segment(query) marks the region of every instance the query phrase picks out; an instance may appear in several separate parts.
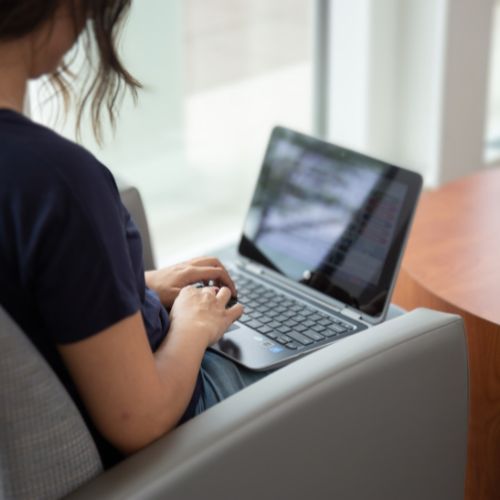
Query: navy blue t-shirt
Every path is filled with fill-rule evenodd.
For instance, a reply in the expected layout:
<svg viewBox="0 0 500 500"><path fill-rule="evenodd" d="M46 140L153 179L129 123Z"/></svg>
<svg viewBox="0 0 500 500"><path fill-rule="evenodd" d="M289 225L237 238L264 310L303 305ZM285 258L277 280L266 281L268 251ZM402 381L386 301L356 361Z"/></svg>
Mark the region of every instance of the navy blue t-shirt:
<svg viewBox="0 0 500 500"><path fill-rule="evenodd" d="M91 430L106 468L117 462L121 456L98 433L90 420L56 348L56 344L65 344L84 339L141 310L151 348L155 351L169 330L168 315L155 292L148 289L145 284L140 234L122 203L112 174L86 150L13 111L0 109L0 303L27 334L55 371L77 404ZM199 391L197 387L188 413L193 409Z"/></svg>

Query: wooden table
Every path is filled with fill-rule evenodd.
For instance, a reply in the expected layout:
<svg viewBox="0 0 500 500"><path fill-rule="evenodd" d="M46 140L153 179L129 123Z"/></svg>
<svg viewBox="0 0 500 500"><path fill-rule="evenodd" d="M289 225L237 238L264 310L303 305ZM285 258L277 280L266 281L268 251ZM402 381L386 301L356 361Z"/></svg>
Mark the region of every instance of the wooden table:
<svg viewBox="0 0 500 500"><path fill-rule="evenodd" d="M423 306L459 314L464 318L467 330L470 378L470 406L467 473L465 490L467 500L500 500L500 169L490 169L449 184L435 191L424 193L421 199L395 291L394 302L407 309Z"/></svg>

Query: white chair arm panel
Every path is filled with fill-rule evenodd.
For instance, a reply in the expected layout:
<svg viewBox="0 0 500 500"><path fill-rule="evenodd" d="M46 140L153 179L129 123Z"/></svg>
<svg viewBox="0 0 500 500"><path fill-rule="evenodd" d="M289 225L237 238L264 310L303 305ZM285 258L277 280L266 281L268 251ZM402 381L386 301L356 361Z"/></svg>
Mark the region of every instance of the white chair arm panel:
<svg viewBox="0 0 500 500"><path fill-rule="evenodd" d="M462 320L456 316L420 309L348 338L289 365L214 407L72 494L71 499L98 498L159 499L310 499L441 500L463 498L465 472L468 392L466 346Z"/></svg>

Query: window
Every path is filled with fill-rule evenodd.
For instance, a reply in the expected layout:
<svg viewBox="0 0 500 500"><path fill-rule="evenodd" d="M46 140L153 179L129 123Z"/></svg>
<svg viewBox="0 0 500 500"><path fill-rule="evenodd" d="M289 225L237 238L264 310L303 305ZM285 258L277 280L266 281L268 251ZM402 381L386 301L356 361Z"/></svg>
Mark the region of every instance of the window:
<svg viewBox="0 0 500 500"><path fill-rule="evenodd" d="M92 140L89 123L85 124L83 141L115 174L138 186L143 194L160 263L178 259L194 252L203 253L215 246L237 238L272 127L278 123L310 133L312 120L312 2L305 0L160 0L142 0L134 3L123 39L122 53L127 66L145 85L138 107L134 107L130 99L125 100L115 137L101 149ZM35 119L51 123L50 106L34 107ZM56 126L65 134L74 137L70 119L67 124Z"/></svg>

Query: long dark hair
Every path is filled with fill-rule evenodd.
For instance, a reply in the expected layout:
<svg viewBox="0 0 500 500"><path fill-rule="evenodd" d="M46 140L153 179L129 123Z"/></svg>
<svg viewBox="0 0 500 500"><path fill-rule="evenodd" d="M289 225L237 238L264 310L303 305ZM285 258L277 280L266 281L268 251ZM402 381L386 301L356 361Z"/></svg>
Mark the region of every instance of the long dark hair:
<svg viewBox="0 0 500 500"><path fill-rule="evenodd" d="M79 130L85 109L89 108L96 138L100 142L103 136L102 121L103 111L107 113L112 126L114 126L119 104L124 91L128 88L135 99L141 85L124 67L118 55L116 44L125 18L130 8L131 0L0 0L0 42L19 38L32 32L44 23L50 21L60 5L68 2L76 31L84 22L85 26L80 36L80 46L85 50L86 68L91 70L86 79L83 92L75 97L72 82L75 76L64 62L50 78L50 82L62 97L66 108L73 97L78 105L77 120L77 129Z"/></svg>

